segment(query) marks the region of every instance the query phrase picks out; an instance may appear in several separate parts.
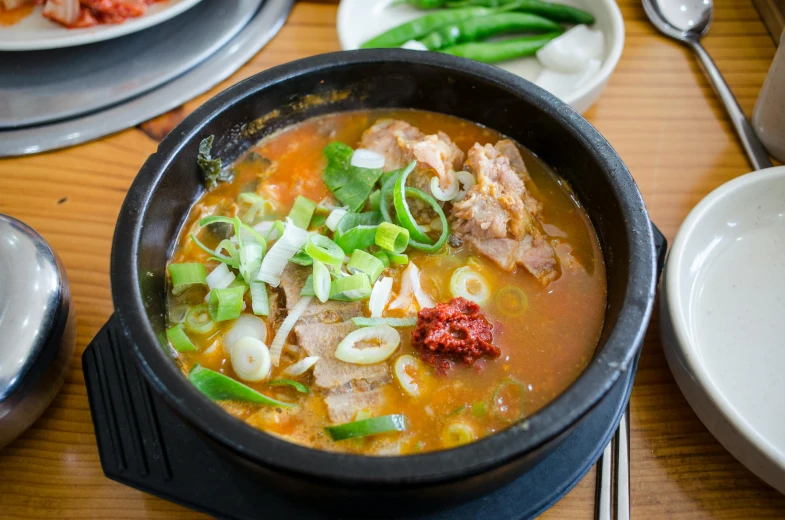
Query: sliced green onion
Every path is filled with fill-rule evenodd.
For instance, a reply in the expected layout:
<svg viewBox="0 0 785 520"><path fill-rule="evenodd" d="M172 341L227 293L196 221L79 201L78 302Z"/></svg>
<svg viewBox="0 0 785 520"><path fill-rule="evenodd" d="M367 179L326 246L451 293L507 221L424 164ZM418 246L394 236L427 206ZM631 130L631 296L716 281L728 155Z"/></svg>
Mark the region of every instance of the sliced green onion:
<svg viewBox="0 0 785 520"><path fill-rule="evenodd" d="M391 327L398 328L412 327L416 325L418 319L414 317L406 318L391 318L357 317L353 317L351 320L353 324L359 327L369 327L381 325L387 325Z"/></svg>
<svg viewBox="0 0 785 520"><path fill-rule="evenodd" d="M304 251L300 249L289 261L295 264L302 266L309 266L313 264L313 258Z"/></svg>
<svg viewBox="0 0 785 520"><path fill-rule="evenodd" d="M349 207L335 208L326 219L325 224L331 231L335 231L343 217L347 214L348 208Z"/></svg>
<svg viewBox="0 0 785 520"><path fill-rule="evenodd" d="M330 300L347 301L354 301L361 300L370 296L371 290L371 286L370 281L367 275L363 273L358 273L353 275L337 278L331 282L330 295Z"/></svg>
<svg viewBox="0 0 785 520"><path fill-rule="evenodd" d="M222 289L230 286L236 279L235 275L226 264L220 264L212 270L210 274L206 276L206 282L210 290L215 289Z"/></svg>
<svg viewBox="0 0 785 520"><path fill-rule="evenodd" d="M269 397L227 376L196 364L189 374L189 380L198 390L212 400L234 400L279 407L294 408L294 404L283 402Z"/></svg>
<svg viewBox="0 0 785 520"><path fill-rule="evenodd" d="M280 277L290 259L304 246L308 239L309 235L306 231L294 225L295 224L289 218L280 237L270 249L263 259L261 268L255 281L263 281L277 288L280 283Z"/></svg>
<svg viewBox="0 0 785 520"><path fill-rule="evenodd" d="M345 254L341 247L332 240L325 236L317 234L312 234L309 238L304 247L305 253L313 259L329 265L341 266L343 262Z"/></svg>
<svg viewBox="0 0 785 520"><path fill-rule="evenodd" d="M361 273L365 273L369 278L371 282L375 282L384 269L384 264L376 257L360 249L354 250L350 259L347 265L347 269L351 274Z"/></svg>
<svg viewBox="0 0 785 520"><path fill-rule="evenodd" d="M390 251L397 254L403 253L408 245L409 241L409 232L404 228L388 222L382 222L378 227L375 237L375 244L384 250Z"/></svg>
<svg viewBox="0 0 785 520"><path fill-rule="evenodd" d="M193 344L184 331L182 323L177 325L166 330L166 335L173 348L179 352L188 352L197 350L196 346Z"/></svg>
<svg viewBox="0 0 785 520"><path fill-rule="evenodd" d="M528 307L528 298L525 292L519 288L514 286L507 286L499 290L495 295L495 301L500 312L509 316L519 316L525 313Z"/></svg>
<svg viewBox="0 0 785 520"><path fill-rule="evenodd" d="M234 219L231 217L217 215L215 216L210 216L200 219L199 224L202 227L215 223L222 223L227 224L234 225Z"/></svg>
<svg viewBox="0 0 785 520"><path fill-rule="evenodd" d="M261 267L264 250L262 245L250 243L252 244L245 244L240 248L239 255L239 270L245 280L252 280L259 271Z"/></svg>
<svg viewBox="0 0 785 520"><path fill-rule="evenodd" d="M363 365L375 364L388 359L397 349L401 340L400 333L388 325L379 325L360 328L349 333L337 346L334 353L335 358L348 363ZM370 342L374 346L367 346ZM364 346L364 348L357 347Z"/></svg>
<svg viewBox="0 0 785 520"><path fill-rule="evenodd" d="M316 203L300 195L296 198L288 216L297 227L307 230L316 208Z"/></svg>
<svg viewBox="0 0 785 520"><path fill-rule="evenodd" d="M302 375L315 365L319 361L320 357L318 356L310 356L300 360L284 369L283 372L284 374L296 377Z"/></svg>
<svg viewBox="0 0 785 520"><path fill-rule="evenodd" d="M309 274L301 290L299 295L300 297L307 296L315 296L314 290L313 279L313 274Z"/></svg>
<svg viewBox="0 0 785 520"><path fill-rule="evenodd" d="M340 234L358 226L376 226L383 221L382 214L377 211L368 211L370 212L356 213L347 213L340 220L336 229L336 234Z"/></svg>
<svg viewBox="0 0 785 520"><path fill-rule="evenodd" d="M189 288L194 285L206 285L206 270L204 265L200 263L174 263L168 265L168 270L171 278L173 289L172 294L176 295L180 294Z"/></svg>
<svg viewBox="0 0 785 520"><path fill-rule="evenodd" d="M301 383L296 381L285 379L280 379L278 380L274 380L267 383L270 386L291 386L297 391L308 395L309 391L308 387Z"/></svg>
<svg viewBox="0 0 785 520"><path fill-rule="evenodd" d="M487 301L490 296L490 288L486 279L471 268L467 266L456 269L450 279L450 291L454 297L462 297L479 305L483 305Z"/></svg>
<svg viewBox="0 0 785 520"><path fill-rule="evenodd" d="M367 225L360 225L350 229L336 237L336 242L347 255L358 249L366 249L375 244L375 239L378 227L375 225L371 226Z"/></svg>
<svg viewBox="0 0 785 520"><path fill-rule="evenodd" d="M459 422L454 422L445 427L442 433L442 442L445 447L450 448L466 444L474 440L475 437L473 429L467 424Z"/></svg>
<svg viewBox="0 0 785 520"><path fill-rule="evenodd" d="M331 277L328 269L325 264L317 260L314 260L313 269L312 279L313 291L314 295L323 303L329 299L331 286Z"/></svg>
<svg viewBox="0 0 785 520"><path fill-rule="evenodd" d="M317 205L310 223L310 229L318 229L326 225L326 221L330 213L329 209L324 207L320 205Z"/></svg>
<svg viewBox="0 0 785 520"><path fill-rule="evenodd" d="M339 425L327 427L325 429L332 439L336 441L367 436L384 433L406 431L406 417L402 414L394 414L356 421Z"/></svg>
<svg viewBox="0 0 785 520"><path fill-rule="evenodd" d="M511 376L499 383L494 392L492 398L492 411L495 417L501 420L512 422L524 417L525 386L519 381ZM509 396L505 399L505 392L511 388L515 394L519 394L518 403L513 402L515 396Z"/></svg>
<svg viewBox="0 0 785 520"><path fill-rule="evenodd" d="M404 265L408 264L409 260L407 255L403 254L398 254L387 251L387 255L391 264L400 265Z"/></svg>
<svg viewBox="0 0 785 520"><path fill-rule="evenodd" d="M193 333L202 335L211 333L215 329L216 325L212 320L209 313L208 304L201 304L190 309L186 315L185 320L185 326Z"/></svg>
<svg viewBox="0 0 785 520"><path fill-rule="evenodd" d="M252 312L256 315L268 316L270 311L269 300L265 282L250 282L250 292L252 303Z"/></svg>
<svg viewBox="0 0 785 520"><path fill-rule="evenodd" d="M406 200L406 179L413 169L417 161L412 161L404 170L400 176L396 178L393 194L393 202L396 212L396 217L409 232L413 239L429 245L433 243L432 239L425 234L412 215Z"/></svg>
<svg viewBox="0 0 785 520"><path fill-rule="evenodd" d="M487 405L484 401L479 401L472 404L471 411L473 415L480 418L486 416L488 412Z"/></svg>
<svg viewBox="0 0 785 520"><path fill-rule="evenodd" d="M250 224L255 220L257 216L263 216L265 212L265 206L273 207L271 203L265 199L254 193L246 192L238 195L238 201L241 202L250 204L249 208L246 210L240 218L245 223Z"/></svg>
<svg viewBox="0 0 785 520"><path fill-rule="evenodd" d="M242 311L243 297L247 287L244 283L242 286L231 287L223 289L213 289L210 293L208 304L209 313L213 321L217 322L235 319L239 317Z"/></svg>
<svg viewBox="0 0 785 520"><path fill-rule="evenodd" d="M378 318L382 316L384 310L388 303L391 296L393 284L393 278L386 276L376 281L373 287L368 304L368 307L371 313L371 317Z"/></svg>
<svg viewBox="0 0 785 520"><path fill-rule="evenodd" d="M372 254L382 262L385 268L388 268L390 265L390 260L387 253L382 250L378 250L380 251L376 251Z"/></svg>
<svg viewBox="0 0 785 520"><path fill-rule="evenodd" d="M370 195L368 201L371 210L378 211L380 207L381 190L374 190Z"/></svg>
<svg viewBox="0 0 785 520"><path fill-rule="evenodd" d="M238 268L239 264L237 260L220 254L204 245L194 234L190 234L189 236L198 247L209 254L212 258L228 265L235 268Z"/></svg>
<svg viewBox="0 0 785 520"><path fill-rule="evenodd" d="M222 250L227 252L229 257L239 266L239 253L237 247L234 242L230 239L223 239L218 245L215 250L216 254L221 254Z"/></svg>

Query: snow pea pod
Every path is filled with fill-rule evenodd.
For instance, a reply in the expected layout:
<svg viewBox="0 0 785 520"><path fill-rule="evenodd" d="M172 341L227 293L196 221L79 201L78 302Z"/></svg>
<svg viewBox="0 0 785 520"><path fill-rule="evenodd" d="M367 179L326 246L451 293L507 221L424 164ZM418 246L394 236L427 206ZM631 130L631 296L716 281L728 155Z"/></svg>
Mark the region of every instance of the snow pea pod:
<svg viewBox="0 0 785 520"><path fill-rule="evenodd" d="M516 38L498 42L478 42L461 44L442 49L441 52L486 63L495 63L525 56L530 56L561 33L554 33Z"/></svg>
<svg viewBox="0 0 785 520"><path fill-rule="evenodd" d="M509 6L511 4L515 4L514 10L521 12L526 12L536 14L555 21L576 24L585 24L590 25L595 22L594 16L589 12L567 5L548 2L541 0L447 0L442 3L441 7L461 8L478 7L496 8Z"/></svg>
<svg viewBox="0 0 785 520"><path fill-rule="evenodd" d="M495 35L519 32L562 32L563 30L560 24L534 14L511 12L501 12L482 17L469 19L442 27L432 32L420 40L429 50L437 50L459 44L483 40Z"/></svg>
<svg viewBox="0 0 785 520"><path fill-rule="evenodd" d="M416 40L425 36L442 26L456 23L460 21L492 14L495 10L479 7L471 7L469 8L435 12L395 27L373 38L362 44L360 48L383 48L398 47L410 40Z"/></svg>

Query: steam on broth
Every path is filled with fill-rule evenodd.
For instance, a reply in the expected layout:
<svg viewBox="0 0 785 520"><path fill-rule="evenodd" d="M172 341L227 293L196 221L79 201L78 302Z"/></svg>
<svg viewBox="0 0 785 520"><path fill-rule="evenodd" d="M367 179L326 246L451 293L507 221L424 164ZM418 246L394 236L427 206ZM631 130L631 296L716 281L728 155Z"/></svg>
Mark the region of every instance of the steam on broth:
<svg viewBox="0 0 785 520"><path fill-rule="evenodd" d="M372 455L395 455L443 449L480 439L531 415L564 391L590 362L602 329L606 299L605 265L594 230L564 181L524 147L485 127L446 115L414 110L375 110L339 113L313 118L269 136L231 166L231 181L217 183L192 208L170 261L169 338L185 376L229 413L266 432L312 448Z"/></svg>

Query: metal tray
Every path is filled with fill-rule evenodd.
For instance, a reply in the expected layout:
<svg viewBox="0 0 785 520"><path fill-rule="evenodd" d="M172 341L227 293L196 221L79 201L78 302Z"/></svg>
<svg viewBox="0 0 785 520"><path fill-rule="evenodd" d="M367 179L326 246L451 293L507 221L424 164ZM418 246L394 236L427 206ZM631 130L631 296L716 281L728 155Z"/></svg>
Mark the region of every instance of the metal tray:
<svg viewBox="0 0 785 520"><path fill-rule="evenodd" d="M208 90L231 75L260 50L280 30L295 0L223 0L219 2L203 2L204 7L194 7L193 12L208 18L200 23L216 22L211 17L217 16L215 9L225 8L256 5L257 9L252 13L248 22L227 39L215 35L226 42L222 46L196 66L152 90L101 110L50 123L13 129L0 129L0 157L31 154L71 146L99 138L132 126L161 114ZM179 38L195 40L204 37L204 33L194 32L198 24L183 28ZM0 91L0 113L6 103L17 106L21 103ZM139 37L148 35L146 30ZM4 66L0 64L0 76ZM161 28L170 27L164 23ZM0 61L5 62L7 54ZM125 42L125 37L117 42ZM180 23L179 17L174 22Z"/></svg>

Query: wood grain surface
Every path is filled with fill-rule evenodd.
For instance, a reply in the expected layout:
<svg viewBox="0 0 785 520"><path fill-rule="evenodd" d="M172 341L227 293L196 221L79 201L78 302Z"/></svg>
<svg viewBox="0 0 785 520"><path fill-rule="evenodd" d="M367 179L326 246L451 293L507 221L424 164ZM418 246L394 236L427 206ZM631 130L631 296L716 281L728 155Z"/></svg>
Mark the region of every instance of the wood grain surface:
<svg viewBox="0 0 785 520"><path fill-rule="evenodd" d="M20 438L0 452L0 518L95 519L193 519L201 515L108 480L101 472L86 395L80 360L83 349L112 313L109 284L109 257L115 221L125 193L142 163L156 148L155 136L172 121L163 120L142 129L131 129L86 145L56 152L0 161L0 212L16 217L37 229L52 245L66 265L77 314L77 347L65 385L47 412ZM750 170L723 110L693 57L686 49L657 35L646 19L639 0L619 0L626 23L626 46L621 60L602 98L586 115L620 153L636 179L655 222L671 240L688 211L713 188ZM660 347L656 311L646 339L631 402L632 511L635 518L785 518L785 498L766 485L728 454L699 421L674 382ZM705 43L746 112L750 113L776 47L750 0L717 0L715 21ZM245 67L213 91L186 104L180 111L185 115L211 96L242 78L293 59L339 49L335 28L336 4L328 2L299 2L281 33ZM593 518L595 477L593 472L543 517L553 519L588 519Z"/></svg>

